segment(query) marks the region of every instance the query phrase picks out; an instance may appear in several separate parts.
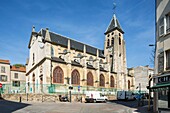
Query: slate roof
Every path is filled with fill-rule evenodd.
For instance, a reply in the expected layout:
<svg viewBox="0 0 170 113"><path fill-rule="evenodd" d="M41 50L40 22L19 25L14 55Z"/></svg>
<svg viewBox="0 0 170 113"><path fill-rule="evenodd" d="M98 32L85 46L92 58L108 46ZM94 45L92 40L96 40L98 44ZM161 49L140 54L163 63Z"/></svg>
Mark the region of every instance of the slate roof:
<svg viewBox="0 0 170 113"><path fill-rule="evenodd" d="M80 42L70 39L70 45L71 49L73 49L83 52L84 48L84 45L86 45L86 53L94 55L97 55L97 48L93 47L89 45L84 44ZM66 47L67 47L68 41L69 38L68 38L64 36L62 36L58 34L51 32L49 32L50 34L51 41L52 43ZM104 58L105 58L104 55L104 51L99 49L98 48L99 52L99 57ZM43 29L39 32L41 33L44 38L46 34L46 30Z"/></svg>
<svg viewBox="0 0 170 113"><path fill-rule="evenodd" d="M54 61L66 64L66 62L64 60L57 57L52 57L52 61Z"/></svg>
<svg viewBox="0 0 170 113"><path fill-rule="evenodd" d="M106 71L108 70L106 70L102 67L100 67L100 71L108 72Z"/></svg>
<svg viewBox="0 0 170 113"><path fill-rule="evenodd" d="M71 64L74 66L82 67L83 66L79 63L74 61L71 61Z"/></svg>
<svg viewBox="0 0 170 113"><path fill-rule="evenodd" d="M95 68L91 65L87 64L87 68L92 69L96 70L95 69Z"/></svg>
<svg viewBox="0 0 170 113"><path fill-rule="evenodd" d="M117 19L115 14L114 14L110 23L105 33L106 34L113 31L113 30L117 29L122 33L124 33L119 23L118 19Z"/></svg>

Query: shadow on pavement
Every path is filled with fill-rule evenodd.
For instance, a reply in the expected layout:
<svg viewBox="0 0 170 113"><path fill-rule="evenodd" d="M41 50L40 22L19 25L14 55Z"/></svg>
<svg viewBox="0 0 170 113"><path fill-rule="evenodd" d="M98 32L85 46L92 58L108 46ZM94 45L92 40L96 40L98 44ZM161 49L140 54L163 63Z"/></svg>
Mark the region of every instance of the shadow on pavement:
<svg viewBox="0 0 170 113"><path fill-rule="evenodd" d="M137 109L133 112L144 113L152 113L152 107L151 107L149 112L148 110L148 106L147 102L149 101L146 101L142 104L139 106L137 105L139 104L137 100L127 100L129 101L121 100L112 100L108 102L119 104L132 108Z"/></svg>
<svg viewBox="0 0 170 113"><path fill-rule="evenodd" d="M25 107L29 106L31 104L27 104L18 102L10 101L2 99L0 99L0 113L10 113L16 111Z"/></svg>
<svg viewBox="0 0 170 113"><path fill-rule="evenodd" d="M123 100L110 100L109 102L123 105L129 107L133 108L137 108L138 106L138 101L136 100L127 100L129 101Z"/></svg>

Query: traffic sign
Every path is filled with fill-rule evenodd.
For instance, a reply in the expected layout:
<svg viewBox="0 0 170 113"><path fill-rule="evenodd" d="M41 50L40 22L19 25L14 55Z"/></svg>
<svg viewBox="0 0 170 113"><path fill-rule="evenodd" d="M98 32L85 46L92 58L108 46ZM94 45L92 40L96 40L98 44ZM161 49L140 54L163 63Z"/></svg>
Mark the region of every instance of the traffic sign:
<svg viewBox="0 0 170 113"><path fill-rule="evenodd" d="M80 86L78 86L78 91L80 91Z"/></svg>
<svg viewBox="0 0 170 113"><path fill-rule="evenodd" d="M2 83L0 83L0 88L2 88Z"/></svg>

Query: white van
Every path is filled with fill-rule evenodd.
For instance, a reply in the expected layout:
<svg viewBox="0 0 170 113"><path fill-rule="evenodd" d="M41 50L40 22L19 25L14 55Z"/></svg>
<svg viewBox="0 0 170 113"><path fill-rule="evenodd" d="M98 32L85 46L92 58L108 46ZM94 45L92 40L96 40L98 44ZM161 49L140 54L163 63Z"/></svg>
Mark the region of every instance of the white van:
<svg viewBox="0 0 170 113"><path fill-rule="evenodd" d="M117 91L117 100L134 100L135 98L135 96L133 92L129 91Z"/></svg>
<svg viewBox="0 0 170 113"><path fill-rule="evenodd" d="M109 99L108 98L100 93L101 92L95 91L87 91L86 93L86 97L85 98L86 102L105 102Z"/></svg>

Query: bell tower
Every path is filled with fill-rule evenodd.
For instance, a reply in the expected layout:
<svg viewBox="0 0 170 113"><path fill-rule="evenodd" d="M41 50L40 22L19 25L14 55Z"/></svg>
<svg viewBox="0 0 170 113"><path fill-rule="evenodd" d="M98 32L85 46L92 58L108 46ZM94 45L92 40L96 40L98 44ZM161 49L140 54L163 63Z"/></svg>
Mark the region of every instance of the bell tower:
<svg viewBox="0 0 170 113"><path fill-rule="evenodd" d="M116 80L117 88L120 89L127 89L126 86L127 86L126 83L127 70L126 57L126 52L125 41L123 37L124 33L115 14L116 13L114 13L109 25L104 34L105 34L104 54L106 58L106 60L110 65L110 72L116 72L117 74Z"/></svg>

